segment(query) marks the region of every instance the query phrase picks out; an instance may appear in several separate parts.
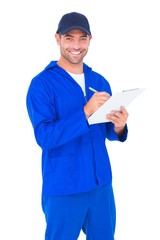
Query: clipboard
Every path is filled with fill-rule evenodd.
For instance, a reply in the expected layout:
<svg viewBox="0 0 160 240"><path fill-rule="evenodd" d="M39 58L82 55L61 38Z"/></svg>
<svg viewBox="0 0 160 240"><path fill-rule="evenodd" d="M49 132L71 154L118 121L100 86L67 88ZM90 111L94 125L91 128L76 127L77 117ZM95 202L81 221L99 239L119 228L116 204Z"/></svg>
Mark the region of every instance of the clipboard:
<svg viewBox="0 0 160 240"><path fill-rule="evenodd" d="M113 110L115 110L120 111L120 107L123 106L126 108L129 104L145 90L145 88L133 88L135 89L123 90L124 91L114 93L101 107L88 118L88 122L90 125L93 124L107 122L109 122L110 121L106 119L106 115L108 114Z"/></svg>

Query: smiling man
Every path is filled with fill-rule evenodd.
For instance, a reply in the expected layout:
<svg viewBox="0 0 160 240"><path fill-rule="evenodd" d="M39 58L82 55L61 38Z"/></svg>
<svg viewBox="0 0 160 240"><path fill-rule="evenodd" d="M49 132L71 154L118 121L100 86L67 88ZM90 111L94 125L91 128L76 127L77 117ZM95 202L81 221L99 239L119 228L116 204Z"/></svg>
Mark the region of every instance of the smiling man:
<svg viewBox="0 0 160 240"><path fill-rule="evenodd" d="M86 235L86 240L114 240L116 217L115 203L112 185L112 174L110 162L105 139L114 140L122 142L126 140L128 131L126 123L128 116L126 109L122 106L120 112L113 109L112 113L106 116L109 122L97 124L89 125L87 119L92 114L103 104L108 100L112 93L109 82L101 75L93 70L82 61L87 53L92 37L88 20L82 13L72 12L64 15L60 21L55 36L56 41L60 49L60 57L58 61L52 61L45 69L32 79L27 94L26 100L28 113L34 130L35 139L42 150L42 206L46 221L45 240L77 240L81 230L82 229ZM96 94L90 90L92 88L97 90Z"/></svg>
<svg viewBox="0 0 160 240"><path fill-rule="evenodd" d="M75 29L77 30L71 30L65 34L63 35L57 33L55 37L56 37L57 43L60 47L61 56L59 62L58 60L58 65L62 67L67 68L66 70L68 70L67 66L68 67L72 69L70 70L75 73L76 69L78 70L77 74L83 73L83 59L84 57L87 53L91 37L91 35L89 36L81 30ZM73 66L73 70L72 68Z"/></svg>

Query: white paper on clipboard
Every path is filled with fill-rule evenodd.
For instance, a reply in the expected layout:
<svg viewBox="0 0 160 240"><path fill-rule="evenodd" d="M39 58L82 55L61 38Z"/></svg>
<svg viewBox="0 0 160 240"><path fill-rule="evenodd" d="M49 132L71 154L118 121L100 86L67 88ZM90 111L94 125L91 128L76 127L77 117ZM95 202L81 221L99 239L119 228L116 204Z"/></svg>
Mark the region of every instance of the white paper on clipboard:
<svg viewBox="0 0 160 240"><path fill-rule="evenodd" d="M93 124L105 122L109 122L108 121L106 118L106 114L109 114L112 110L116 110L119 111L121 106L124 106L125 108L137 97L146 89L144 88L134 88L136 89L123 90L125 91L115 93L110 97L108 101L107 101L94 113L88 118L88 122L89 124Z"/></svg>

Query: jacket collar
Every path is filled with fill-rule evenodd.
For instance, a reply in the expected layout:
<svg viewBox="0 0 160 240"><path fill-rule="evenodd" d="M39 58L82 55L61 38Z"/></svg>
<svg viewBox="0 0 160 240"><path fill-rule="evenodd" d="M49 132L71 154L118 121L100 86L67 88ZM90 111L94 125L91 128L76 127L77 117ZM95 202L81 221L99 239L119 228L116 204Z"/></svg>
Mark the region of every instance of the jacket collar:
<svg viewBox="0 0 160 240"><path fill-rule="evenodd" d="M50 68L58 67L59 69L58 63L57 65L57 61L51 61L45 68L45 70L52 69ZM84 63L83 62L84 74L87 70L88 71L92 69Z"/></svg>

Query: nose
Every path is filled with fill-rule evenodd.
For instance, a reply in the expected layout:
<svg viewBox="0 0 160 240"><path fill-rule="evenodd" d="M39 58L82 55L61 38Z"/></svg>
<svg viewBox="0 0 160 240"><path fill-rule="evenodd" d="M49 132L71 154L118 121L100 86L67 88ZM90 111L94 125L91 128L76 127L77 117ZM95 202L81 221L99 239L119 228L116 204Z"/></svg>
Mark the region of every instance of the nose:
<svg viewBox="0 0 160 240"><path fill-rule="evenodd" d="M78 49L80 48L80 41L78 40L74 40L73 43L72 47L77 50Z"/></svg>

